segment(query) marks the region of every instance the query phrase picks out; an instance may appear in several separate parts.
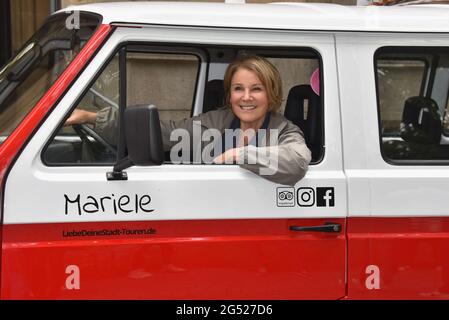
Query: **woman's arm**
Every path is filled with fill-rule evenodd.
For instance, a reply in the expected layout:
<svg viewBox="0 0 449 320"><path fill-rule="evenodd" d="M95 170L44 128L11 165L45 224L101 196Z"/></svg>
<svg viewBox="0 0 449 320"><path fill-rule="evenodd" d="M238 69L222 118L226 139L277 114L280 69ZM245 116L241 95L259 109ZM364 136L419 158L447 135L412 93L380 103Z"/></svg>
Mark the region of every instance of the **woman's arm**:
<svg viewBox="0 0 449 320"><path fill-rule="evenodd" d="M68 126L76 124L95 124L97 116L97 113L81 109L75 109L70 116L66 121L64 125Z"/></svg>
<svg viewBox="0 0 449 320"><path fill-rule="evenodd" d="M190 138L193 138L193 126L198 125L198 131L202 133L202 128L204 124L209 125L217 117L218 111L213 111L192 117L179 120L161 120L160 123L164 150L169 151L174 144L178 143L178 139L170 139L173 131L177 129L182 130L186 130ZM91 115L87 115L87 116L91 122L94 118L95 129L100 135L113 145L117 144L118 135L119 115L117 108L107 107L97 111L95 118ZM222 115L217 118L223 122L224 117Z"/></svg>
<svg viewBox="0 0 449 320"><path fill-rule="evenodd" d="M272 145L265 147L257 147L252 145L228 150L213 161L216 163L232 163L233 160L238 163L241 167L250 171L270 181L281 184L293 186L304 177L308 169L308 166L311 160L311 152L307 147L301 131L298 127L288 122L286 127L280 132L277 141L277 145Z"/></svg>

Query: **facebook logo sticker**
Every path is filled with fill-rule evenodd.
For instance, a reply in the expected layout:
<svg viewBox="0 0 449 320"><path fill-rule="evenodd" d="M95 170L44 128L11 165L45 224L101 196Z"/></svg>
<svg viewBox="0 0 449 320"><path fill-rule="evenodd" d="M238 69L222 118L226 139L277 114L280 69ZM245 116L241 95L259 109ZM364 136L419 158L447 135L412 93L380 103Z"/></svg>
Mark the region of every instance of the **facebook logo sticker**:
<svg viewBox="0 0 449 320"><path fill-rule="evenodd" d="M332 187L317 187L316 190L316 201L317 207L334 207L335 205L335 197L334 188Z"/></svg>

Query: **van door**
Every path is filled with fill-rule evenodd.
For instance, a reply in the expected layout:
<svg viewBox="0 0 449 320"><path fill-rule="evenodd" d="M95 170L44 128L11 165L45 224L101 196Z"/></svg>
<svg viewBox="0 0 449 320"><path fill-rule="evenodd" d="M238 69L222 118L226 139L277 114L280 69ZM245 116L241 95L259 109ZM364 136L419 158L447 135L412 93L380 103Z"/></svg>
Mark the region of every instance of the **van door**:
<svg viewBox="0 0 449 320"><path fill-rule="evenodd" d="M139 28L118 28L30 141L9 174L5 190L2 281L2 296L6 298L63 298L234 299L297 299L310 298L337 299L345 296L345 283L347 190L342 164L336 65L333 36L317 33L152 26ZM124 105L124 91L128 99L127 104L153 103L159 106L161 117L185 117L201 111L205 83L212 77L208 70L219 70L222 54L213 57L210 53L221 49L245 49L264 54L293 74L282 73L291 80L289 86L309 84L310 76L318 66L321 71L319 126L315 138L318 142L317 155L305 178L293 187L278 185L234 165L177 164L169 163L152 167L133 167L127 170L127 181L108 181L106 177L116 159L114 147L106 137L97 137L86 129L61 127L75 107L106 109ZM316 60L308 75L302 76L292 68L295 57L299 61ZM301 112L310 112L311 104ZM328 224L339 226L333 230Z"/></svg>
<svg viewBox="0 0 449 320"><path fill-rule="evenodd" d="M337 51L339 59L340 78L353 79L349 82L342 82L343 129L345 168L349 183L349 212L348 231L349 263L348 294L350 298L405 299L447 298L449 293L448 281L449 277L447 253L449 231L447 197L449 165L447 118L447 94L449 86L449 52L447 35L403 34L387 34L377 35L361 33L337 36Z"/></svg>

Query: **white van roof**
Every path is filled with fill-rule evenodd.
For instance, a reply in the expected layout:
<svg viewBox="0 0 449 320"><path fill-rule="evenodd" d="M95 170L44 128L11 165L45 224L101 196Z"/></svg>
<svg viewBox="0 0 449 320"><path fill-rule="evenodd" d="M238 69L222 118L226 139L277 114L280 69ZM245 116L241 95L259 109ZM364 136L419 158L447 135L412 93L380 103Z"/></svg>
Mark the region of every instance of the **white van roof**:
<svg viewBox="0 0 449 320"><path fill-rule="evenodd" d="M246 4L183 2L115 2L111 3L98 3L75 6L71 6L60 11L68 11L79 10L97 13L103 16L103 24L151 24L196 26L258 28L304 30L345 31L390 32L449 32L449 5L374 6L347 6L334 4L314 3L282 3L260 4Z"/></svg>

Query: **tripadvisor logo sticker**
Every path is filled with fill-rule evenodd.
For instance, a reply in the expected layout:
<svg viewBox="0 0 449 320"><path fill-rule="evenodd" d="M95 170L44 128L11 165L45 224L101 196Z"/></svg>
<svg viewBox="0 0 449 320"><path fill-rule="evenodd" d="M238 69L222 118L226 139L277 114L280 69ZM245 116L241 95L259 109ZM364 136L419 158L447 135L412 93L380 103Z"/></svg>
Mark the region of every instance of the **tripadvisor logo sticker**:
<svg viewBox="0 0 449 320"><path fill-rule="evenodd" d="M277 190L277 206L280 207L294 207L295 205L295 189L292 187L278 187Z"/></svg>

